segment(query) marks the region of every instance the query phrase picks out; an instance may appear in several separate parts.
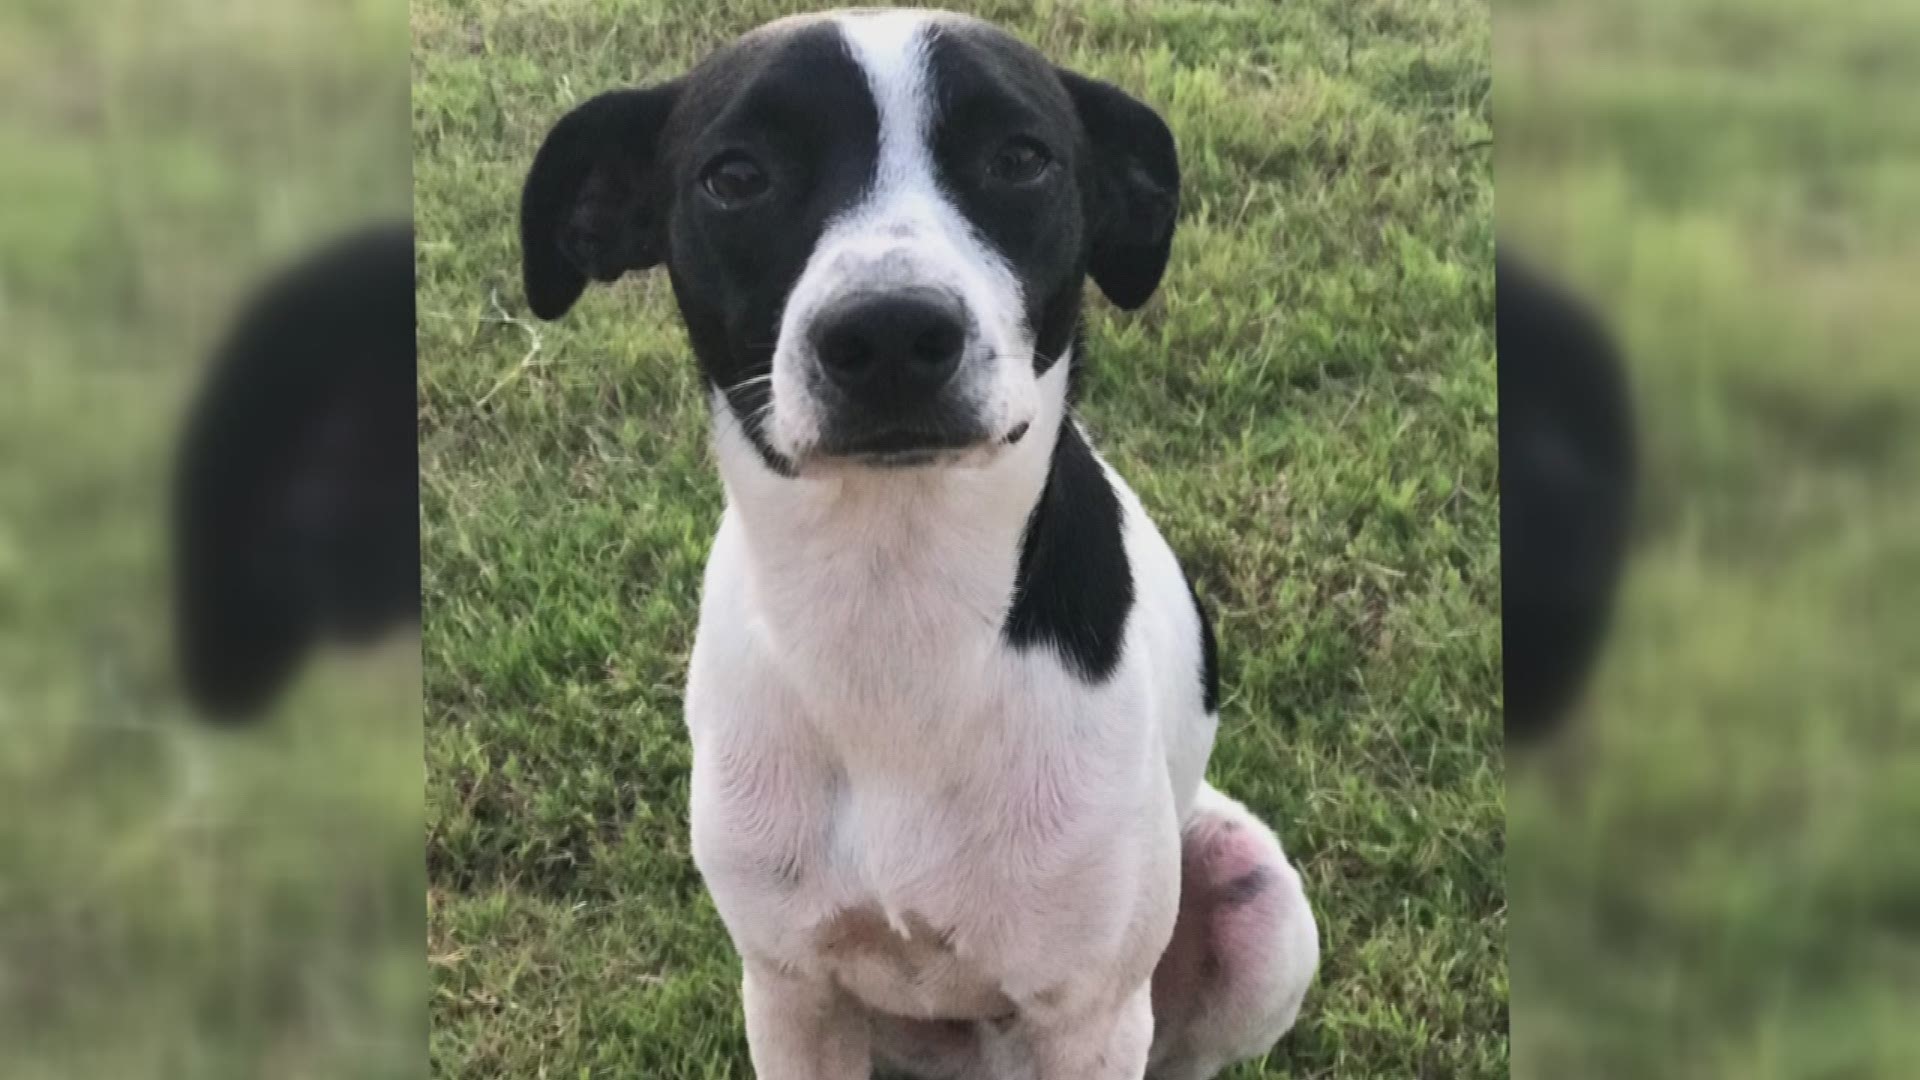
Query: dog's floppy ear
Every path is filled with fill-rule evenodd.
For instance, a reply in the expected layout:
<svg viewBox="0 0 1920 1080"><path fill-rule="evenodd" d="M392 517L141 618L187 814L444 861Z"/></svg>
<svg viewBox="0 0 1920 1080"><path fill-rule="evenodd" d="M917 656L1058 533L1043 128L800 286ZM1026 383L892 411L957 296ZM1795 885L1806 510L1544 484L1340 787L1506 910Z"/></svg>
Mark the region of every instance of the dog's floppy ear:
<svg viewBox="0 0 1920 1080"><path fill-rule="evenodd" d="M1168 261L1179 201L1179 162L1173 136L1156 112L1115 86L1061 69L1058 74L1075 105L1091 150L1088 271L1111 302L1128 311L1143 305L1156 289Z"/></svg>
<svg viewBox="0 0 1920 1080"><path fill-rule="evenodd" d="M172 530L177 663L185 691L208 720L255 720L276 701L314 647L335 640L362 641L419 617L419 580L414 245L410 224L390 223L336 240L271 277L248 302L212 361L187 417L175 466Z"/></svg>
<svg viewBox="0 0 1920 1080"><path fill-rule="evenodd" d="M584 291L588 279L611 283L629 270L645 270L664 258L664 215L666 194L659 167L659 140L677 94L677 82L651 88L606 92L567 113L549 132L536 155L523 190L520 220L524 283L531 309L539 318L552 320L564 314Z"/></svg>

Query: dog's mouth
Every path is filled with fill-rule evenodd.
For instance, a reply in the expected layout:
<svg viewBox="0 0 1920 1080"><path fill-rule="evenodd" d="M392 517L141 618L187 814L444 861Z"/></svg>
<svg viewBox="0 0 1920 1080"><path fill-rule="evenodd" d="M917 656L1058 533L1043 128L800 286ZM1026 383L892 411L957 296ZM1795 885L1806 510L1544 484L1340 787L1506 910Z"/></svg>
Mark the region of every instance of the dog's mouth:
<svg viewBox="0 0 1920 1080"><path fill-rule="evenodd" d="M879 468L910 468L940 463L970 451L986 450L1018 444L1026 435L1030 425L1023 420L1003 434L996 435L977 425L925 427L907 426L889 426L831 438L822 442L816 452L819 457Z"/></svg>
<svg viewBox="0 0 1920 1080"><path fill-rule="evenodd" d="M936 428L888 427L834 439L822 444L822 452L829 456L885 459L967 449L982 442L980 433L964 428Z"/></svg>
<svg viewBox="0 0 1920 1080"><path fill-rule="evenodd" d="M984 440L974 432L957 429L919 429L902 427L883 429L824 442L818 452L820 457L848 463L886 469L911 468L932 465L981 445Z"/></svg>

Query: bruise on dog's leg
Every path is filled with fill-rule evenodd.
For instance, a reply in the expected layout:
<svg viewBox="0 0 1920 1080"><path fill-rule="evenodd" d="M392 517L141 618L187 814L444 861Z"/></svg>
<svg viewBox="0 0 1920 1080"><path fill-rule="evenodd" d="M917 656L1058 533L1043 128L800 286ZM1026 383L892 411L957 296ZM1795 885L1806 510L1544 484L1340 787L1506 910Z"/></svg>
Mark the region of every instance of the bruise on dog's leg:
<svg viewBox="0 0 1920 1080"><path fill-rule="evenodd" d="M1257 899L1272 882L1273 873L1267 866L1256 866L1244 873L1226 882L1221 888L1217 898L1220 903L1228 905L1241 905Z"/></svg>
<svg viewBox="0 0 1920 1080"><path fill-rule="evenodd" d="M1317 933L1298 878L1273 833L1235 802L1207 788L1183 836L1181 901L1174 934L1154 974L1155 1041L1150 1080L1204 1080L1228 1065L1263 1053L1290 1028L1318 959Z"/></svg>

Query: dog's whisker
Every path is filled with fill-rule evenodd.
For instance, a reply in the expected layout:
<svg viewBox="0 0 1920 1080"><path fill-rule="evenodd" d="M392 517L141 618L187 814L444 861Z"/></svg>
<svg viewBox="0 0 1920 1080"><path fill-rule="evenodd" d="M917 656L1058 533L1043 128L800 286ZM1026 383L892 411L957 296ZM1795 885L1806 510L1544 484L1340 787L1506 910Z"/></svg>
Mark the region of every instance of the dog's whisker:
<svg viewBox="0 0 1920 1080"><path fill-rule="evenodd" d="M735 393L760 385L770 384L773 378L773 372L768 372L763 374L747 378L730 386L723 388L721 392L731 397Z"/></svg>
<svg viewBox="0 0 1920 1080"><path fill-rule="evenodd" d="M774 407L772 398L754 409L745 416L741 418L743 425L751 427L759 426L771 417Z"/></svg>

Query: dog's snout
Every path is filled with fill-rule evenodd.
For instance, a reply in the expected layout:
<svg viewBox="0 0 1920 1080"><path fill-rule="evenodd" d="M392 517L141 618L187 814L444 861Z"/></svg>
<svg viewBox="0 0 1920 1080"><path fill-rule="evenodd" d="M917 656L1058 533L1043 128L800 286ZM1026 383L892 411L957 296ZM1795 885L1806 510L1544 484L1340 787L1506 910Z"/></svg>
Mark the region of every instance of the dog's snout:
<svg viewBox="0 0 1920 1080"><path fill-rule="evenodd" d="M966 338L965 315L956 301L939 292L931 290L902 290L848 301L820 315L813 331L813 345L825 374L844 392L861 397L922 398L945 386L958 368Z"/></svg>

